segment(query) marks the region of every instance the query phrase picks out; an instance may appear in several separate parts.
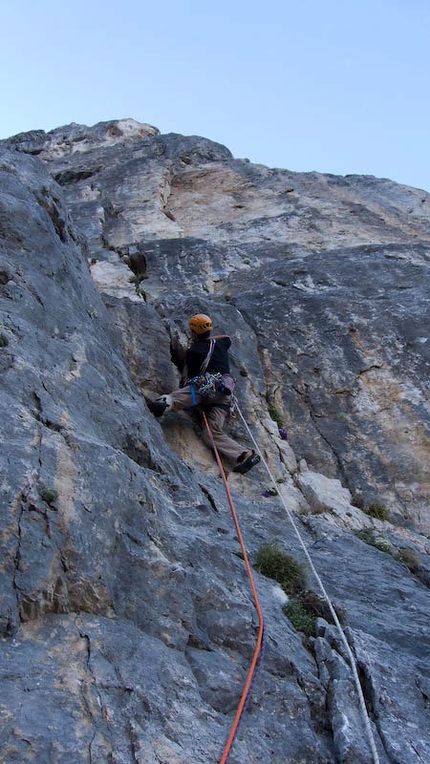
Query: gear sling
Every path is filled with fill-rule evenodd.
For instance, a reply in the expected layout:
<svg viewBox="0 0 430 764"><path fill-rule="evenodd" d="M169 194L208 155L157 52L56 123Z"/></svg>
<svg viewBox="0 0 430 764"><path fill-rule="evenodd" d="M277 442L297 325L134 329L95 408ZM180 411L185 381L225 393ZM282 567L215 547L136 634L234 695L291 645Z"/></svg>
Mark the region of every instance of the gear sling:
<svg viewBox="0 0 430 764"><path fill-rule="evenodd" d="M218 372L212 373L206 371L215 347L216 339L211 338L208 353L204 359L198 374L194 377L188 380L187 384L189 384L193 405L197 405L197 399L196 394L200 395L204 398L214 398L218 396L228 395L232 394L235 384L233 377L230 374Z"/></svg>

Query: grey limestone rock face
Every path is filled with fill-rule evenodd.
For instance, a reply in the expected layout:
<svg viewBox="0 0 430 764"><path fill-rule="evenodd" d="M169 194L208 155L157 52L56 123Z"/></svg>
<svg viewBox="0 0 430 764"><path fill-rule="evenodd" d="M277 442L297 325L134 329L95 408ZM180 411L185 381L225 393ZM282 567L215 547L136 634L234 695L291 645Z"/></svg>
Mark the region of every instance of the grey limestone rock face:
<svg viewBox="0 0 430 764"><path fill-rule="evenodd" d="M270 372L287 425L291 430L291 444L316 470L342 479L352 493L362 495L368 503L378 502L387 506L394 515L428 532L430 479L427 457L429 445L429 386L430 351L427 338L429 322L427 285L429 276L429 256L427 246L421 245L364 247L321 254L316 253L263 267L259 286L245 285L242 274L231 278L232 292L237 295L235 302L248 322L254 327L262 347L266 347Z"/></svg>
<svg viewBox="0 0 430 764"><path fill-rule="evenodd" d="M1 553L0 560L1 700L0 761L7 763L182 764L220 761L250 665L258 631L258 619L236 531L216 465L187 413L174 414L157 423L144 402L179 385L190 313L210 312L218 331L232 336L232 365L240 407L276 479L279 496L267 491L269 478L261 465L246 476L230 473L229 480L265 620L265 653L229 758L230 764L371 764L373 760L349 663L339 631L321 611L314 635L306 638L282 612L288 596L256 566L260 546L275 543L304 566L308 597L322 594L304 552L307 548L335 606L342 611L381 764L419 764L430 759L429 591L428 342L429 195L376 178L296 174L235 159L226 148L203 138L160 134L156 128L125 119L89 127L78 125L20 135L0 143L0 377ZM249 436L239 416L229 424L232 435L249 444ZM286 442L275 418L289 431Z"/></svg>
<svg viewBox="0 0 430 764"><path fill-rule="evenodd" d="M429 532L429 386L430 354L428 336L430 317L427 289L429 278L430 197L426 192L370 177L289 173L233 159L227 149L203 138L150 134L142 138L136 125L128 138L106 146L104 123L91 129L74 125L45 136L43 157L52 175L62 186L73 220L89 241L94 277L104 293L127 295L127 266L140 282L139 296L180 321L190 300L219 315L224 301L240 312L265 363L268 392L290 428L293 449L317 470L339 478L366 501L387 504L396 516ZM31 134L11 140L20 150L31 151ZM77 152L74 142L77 133L87 136ZM59 156L56 148L61 134L63 149ZM107 132L119 132L111 122Z"/></svg>

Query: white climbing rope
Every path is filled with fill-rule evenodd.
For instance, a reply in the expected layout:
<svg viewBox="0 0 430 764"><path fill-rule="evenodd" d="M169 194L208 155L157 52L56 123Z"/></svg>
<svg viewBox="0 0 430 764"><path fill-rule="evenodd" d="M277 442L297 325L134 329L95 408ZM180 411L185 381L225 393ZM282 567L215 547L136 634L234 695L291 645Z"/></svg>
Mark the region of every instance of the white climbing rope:
<svg viewBox="0 0 430 764"><path fill-rule="evenodd" d="M380 764L379 759L362 689L359 678L355 659L342 627L329 596L316 569L306 546L301 536L292 514L288 507L284 498L279 491L279 487L275 480L267 463L246 421L238 404L236 397L234 396L233 400L235 407L260 458L268 474L274 488L281 501L295 533L330 611L334 622L338 630L342 642L347 653L358 695L360 708L362 715L373 759L374 764Z"/></svg>

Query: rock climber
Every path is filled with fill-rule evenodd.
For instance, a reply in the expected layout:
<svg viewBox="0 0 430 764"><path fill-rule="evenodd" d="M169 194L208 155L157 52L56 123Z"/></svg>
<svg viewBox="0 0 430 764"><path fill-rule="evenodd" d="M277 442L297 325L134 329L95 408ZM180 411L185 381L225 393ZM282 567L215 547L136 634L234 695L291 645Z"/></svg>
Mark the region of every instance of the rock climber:
<svg viewBox="0 0 430 764"><path fill-rule="evenodd" d="M185 357L185 386L168 394L163 395L147 405L157 419L169 411L173 412L193 407L205 412L215 445L220 454L233 462L233 471L243 474L259 463L260 458L254 450L248 450L224 433L223 428L230 411L231 399L235 383L230 371L228 350L231 344L231 338L225 335L212 337L213 323L211 318L204 314L195 314L188 320L191 333L191 342ZM210 435L203 429L203 441L210 447L212 446Z"/></svg>

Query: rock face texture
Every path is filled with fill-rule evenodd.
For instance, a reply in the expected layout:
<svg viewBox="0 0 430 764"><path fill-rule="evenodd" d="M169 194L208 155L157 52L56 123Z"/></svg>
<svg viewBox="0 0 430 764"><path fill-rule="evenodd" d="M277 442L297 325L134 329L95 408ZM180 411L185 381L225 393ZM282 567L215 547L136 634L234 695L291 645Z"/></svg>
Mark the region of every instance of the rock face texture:
<svg viewBox="0 0 430 764"><path fill-rule="evenodd" d="M1 553L0 562L1 698L0 762L73 764L196 764L220 761L249 668L258 629L257 615L237 536L216 464L187 413L171 415L158 423L144 401L179 385L188 316L201 310L213 316L216 330L232 336L232 363L240 409L279 487L277 497L263 465L244 476L230 473L229 481L265 619L265 655L228 760L232 764L371 764L374 759L343 639L324 609L308 635L282 611L287 595L256 565L261 546L275 543L304 567L307 596L322 595L303 548L307 549L334 605L342 614L344 634L354 655L377 757L382 764L422 764L430 759L429 581L430 511L429 309L430 195L374 177L299 174L234 159L226 148L204 138L160 134L156 128L127 119L88 127L77 125L19 135L0 143L0 375ZM239 416L231 422L231 433L244 442L251 438Z"/></svg>

